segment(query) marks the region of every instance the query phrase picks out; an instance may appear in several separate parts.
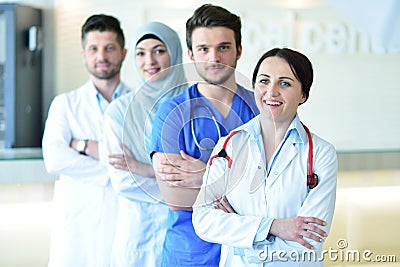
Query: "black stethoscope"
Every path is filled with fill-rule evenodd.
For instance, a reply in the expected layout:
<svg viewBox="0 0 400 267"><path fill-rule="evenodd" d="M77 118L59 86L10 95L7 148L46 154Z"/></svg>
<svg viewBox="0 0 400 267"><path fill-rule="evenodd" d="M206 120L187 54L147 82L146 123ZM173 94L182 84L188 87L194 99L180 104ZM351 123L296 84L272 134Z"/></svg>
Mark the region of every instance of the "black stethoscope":
<svg viewBox="0 0 400 267"><path fill-rule="evenodd" d="M192 110L193 110L196 108L203 108L207 110L217 130L218 136L218 141L221 137L221 131L217 121L213 113L210 108L206 105L195 104L190 110L190 124L192 137L195 144L200 150L210 151L214 149L214 146L206 147L202 147L198 141L194 130L194 119Z"/></svg>
<svg viewBox="0 0 400 267"><path fill-rule="evenodd" d="M311 134L308 128L302 123L303 126L307 134L309 142L308 160L308 164L307 185L309 189L311 189L315 188L318 184L319 180L318 175L313 172L313 144ZM232 165L232 158L230 158L226 151L226 147L229 141L233 136L239 132L241 131L239 129L238 131L234 131L230 133L228 137L224 140L223 146L219 153L210 157L209 164L211 166L213 162L213 160L220 157L226 159L228 163L227 166L230 169Z"/></svg>

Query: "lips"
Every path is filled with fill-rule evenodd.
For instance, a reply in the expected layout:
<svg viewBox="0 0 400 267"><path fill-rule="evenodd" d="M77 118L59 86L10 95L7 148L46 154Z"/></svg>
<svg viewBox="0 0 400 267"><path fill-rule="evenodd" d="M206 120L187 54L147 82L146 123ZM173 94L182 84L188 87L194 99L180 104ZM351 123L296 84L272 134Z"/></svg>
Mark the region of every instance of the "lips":
<svg viewBox="0 0 400 267"><path fill-rule="evenodd" d="M146 69L145 72L146 72L150 75L153 75L159 72L160 70L160 68L149 68L151 69Z"/></svg>
<svg viewBox="0 0 400 267"><path fill-rule="evenodd" d="M273 106L279 106L283 104L282 102L269 100L265 100L263 101L266 105Z"/></svg>
<svg viewBox="0 0 400 267"><path fill-rule="evenodd" d="M96 66L98 69L105 70L109 69L110 65L111 64L105 63L99 63L101 64L97 64Z"/></svg>
<svg viewBox="0 0 400 267"><path fill-rule="evenodd" d="M208 70L217 70L224 69L225 67L225 65L221 64L210 64L212 65L207 65L206 68Z"/></svg>

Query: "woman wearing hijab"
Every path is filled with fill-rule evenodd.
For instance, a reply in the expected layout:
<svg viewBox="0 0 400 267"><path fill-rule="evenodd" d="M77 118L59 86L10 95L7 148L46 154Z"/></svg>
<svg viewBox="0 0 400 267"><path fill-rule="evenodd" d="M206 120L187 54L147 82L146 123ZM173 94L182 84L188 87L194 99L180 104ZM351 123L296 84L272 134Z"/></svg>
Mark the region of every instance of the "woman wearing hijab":
<svg viewBox="0 0 400 267"><path fill-rule="evenodd" d="M135 66L140 81L132 92L112 103L106 111L102 157L107 163L110 177L113 187L119 196L118 219L115 239L112 254L111 266L159 266L167 221L168 208L162 200L147 151L151 137L151 131L153 119L158 106L165 100L180 93L187 87L186 80L182 64L182 50L179 38L176 32L164 24L157 22L150 22L139 29L135 37Z"/></svg>

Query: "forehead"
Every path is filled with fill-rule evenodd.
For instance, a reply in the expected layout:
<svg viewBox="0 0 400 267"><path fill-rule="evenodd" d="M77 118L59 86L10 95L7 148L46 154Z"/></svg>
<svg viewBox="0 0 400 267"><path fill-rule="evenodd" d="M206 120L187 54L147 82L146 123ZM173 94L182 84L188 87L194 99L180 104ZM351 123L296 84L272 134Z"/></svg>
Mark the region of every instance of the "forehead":
<svg viewBox="0 0 400 267"><path fill-rule="evenodd" d="M141 41L137 44L136 49L151 49L157 46L161 46L165 47L164 43L159 40L150 38Z"/></svg>
<svg viewBox="0 0 400 267"><path fill-rule="evenodd" d="M281 57L273 56L274 57L269 57L264 59L261 64L258 73L261 74L267 74L271 76L280 76L295 77L291 68L287 61Z"/></svg>
<svg viewBox="0 0 400 267"><path fill-rule="evenodd" d="M192 44L193 46L200 45L214 45L222 43L231 43L235 46L235 39L234 32L233 30L226 27L219 26L217 27L198 27L194 29L191 36L192 38Z"/></svg>
<svg viewBox="0 0 400 267"><path fill-rule="evenodd" d="M98 31L91 31L86 34L85 41L86 46L91 45L96 45L113 44L117 43L117 35L115 32L107 31L102 32Z"/></svg>

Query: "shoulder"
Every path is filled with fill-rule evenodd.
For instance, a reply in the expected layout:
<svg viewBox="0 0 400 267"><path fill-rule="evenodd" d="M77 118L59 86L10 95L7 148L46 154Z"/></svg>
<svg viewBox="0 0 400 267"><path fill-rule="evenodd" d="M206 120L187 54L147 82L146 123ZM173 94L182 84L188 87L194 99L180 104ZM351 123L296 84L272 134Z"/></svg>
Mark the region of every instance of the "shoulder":
<svg viewBox="0 0 400 267"><path fill-rule="evenodd" d="M249 140L256 139L259 134L259 121L258 116L252 119L246 123L238 127L231 131L228 135L221 138L220 140L222 143L229 142L234 142L236 145L236 142L246 142Z"/></svg>
<svg viewBox="0 0 400 267"><path fill-rule="evenodd" d="M193 86L192 86L175 96L171 98L164 101L161 105L157 113L160 114L165 114L165 112L170 112L178 108L179 109L184 106L183 104L187 101L193 98Z"/></svg>
<svg viewBox="0 0 400 267"><path fill-rule="evenodd" d="M247 89L240 85L238 85L238 88L237 93L241 98L247 102L248 101L254 102L254 91L249 89Z"/></svg>
<svg viewBox="0 0 400 267"><path fill-rule="evenodd" d="M93 87L89 81L79 87L74 89L70 91L59 94L56 98L65 99L70 99L68 100L75 99L85 97L93 93L94 88L91 87ZM94 94L97 92L94 91L94 93Z"/></svg>
<svg viewBox="0 0 400 267"><path fill-rule="evenodd" d="M115 117L119 115L122 116L124 115L131 102L133 96L133 92L129 92L119 97L111 102L107 108L105 114L106 116Z"/></svg>
<svg viewBox="0 0 400 267"><path fill-rule="evenodd" d="M247 89L240 85L238 85L237 95L239 96L241 101L245 103L246 103L247 106L249 106L255 115L258 115L259 113L255 100L254 95L254 91L252 90Z"/></svg>
<svg viewBox="0 0 400 267"><path fill-rule="evenodd" d="M336 161L337 159L337 155L336 150L333 144L314 133L312 133L313 145L314 154L320 158L323 157Z"/></svg>

